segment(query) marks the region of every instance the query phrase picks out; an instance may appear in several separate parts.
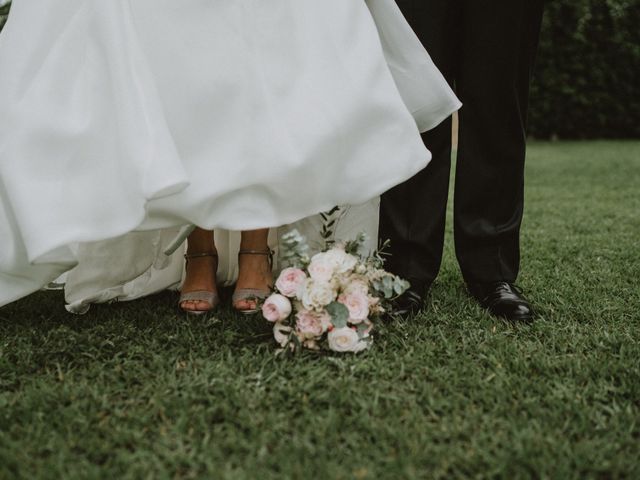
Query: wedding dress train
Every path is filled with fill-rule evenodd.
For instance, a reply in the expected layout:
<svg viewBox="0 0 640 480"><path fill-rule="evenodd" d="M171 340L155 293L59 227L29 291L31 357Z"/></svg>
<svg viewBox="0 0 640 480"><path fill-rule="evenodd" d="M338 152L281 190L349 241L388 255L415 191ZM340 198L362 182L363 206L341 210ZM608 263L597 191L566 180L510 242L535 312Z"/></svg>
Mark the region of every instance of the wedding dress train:
<svg viewBox="0 0 640 480"><path fill-rule="evenodd" d="M434 127L460 105L391 0L269 0L219 0L215 2L159 0L21 0L14 3L7 25L0 35L0 279L0 306L26 295L68 271L67 298L73 311L82 311L90 302L134 298L178 284L182 270L180 249L169 255L164 254L185 225L231 230L269 227L302 221L301 228L313 236L314 214L337 205L356 205L341 220L346 233L350 223L375 235L377 195L421 170L431 159L420 140L419 131ZM228 245L231 260L235 235L218 230L218 246ZM220 269L224 281L234 278L234 262Z"/></svg>

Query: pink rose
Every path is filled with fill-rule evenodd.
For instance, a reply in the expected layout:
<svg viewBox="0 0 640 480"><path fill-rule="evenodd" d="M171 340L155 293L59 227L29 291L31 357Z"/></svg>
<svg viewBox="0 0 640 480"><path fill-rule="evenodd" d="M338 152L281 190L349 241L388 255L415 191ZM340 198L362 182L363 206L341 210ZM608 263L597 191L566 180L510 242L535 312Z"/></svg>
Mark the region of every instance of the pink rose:
<svg viewBox="0 0 640 480"><path fill-rule="evenodd" d="M325 312L319 313L307 310L301 310L296 315L296 330L301 336L307 339L313 339L321 336L329 327L331 320L330 316Z"/></svg>
<svg viewBox="0 0 640 480"><path fill-rule="evenodd" d="M350 292L341 294L338 299L339 302L346 306L349 311L349 319L350 323L357 324L367 319L369 315L369 305L370 300L368 295L364 292L359 290L355 290Z"/></svg>
<svg viewBox="0 0 640 480"><path fill-rule="evenodd" d="M273 294L266 299L262 307L262 314L265 319L272 322L280 322L285 320L292 312L292 305L288 298L280 294Z"/></svg>
<svg viewBox="0 0 640 480"><path fill-rule="evenodd" d="M304 271L300 269L290 267L282 270L275 284L276 287L281 294L288 297L296 297L300 289L305 282L307 277Z"/></svg>

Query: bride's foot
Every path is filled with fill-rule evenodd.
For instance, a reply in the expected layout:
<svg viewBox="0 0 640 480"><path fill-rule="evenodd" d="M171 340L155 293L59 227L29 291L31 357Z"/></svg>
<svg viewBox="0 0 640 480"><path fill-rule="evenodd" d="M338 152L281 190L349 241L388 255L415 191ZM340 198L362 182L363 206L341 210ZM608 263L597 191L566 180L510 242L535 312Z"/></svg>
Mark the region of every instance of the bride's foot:
<svg viewBox="0 0 640 480"><path fill-rule="evenodd" d="M216 274L218 261L218 257L215 251L195 253L185 255L186 263L186 277L182 287L179 302L180 308L188 314L197 315L201 315L211 311L219 304L219 300L216 282Z"/></svg>
<svg viewBox="0 0 640 480"><path fill-rule="evenodd" d="M235 290L232 299L233 306L237 311L248 314L257 312L259 301L269 296L273 285L272 266L272 258L273 252L268 248L264 250L249 250L241 249L238 255L239 271L239 275Z"/></svg>

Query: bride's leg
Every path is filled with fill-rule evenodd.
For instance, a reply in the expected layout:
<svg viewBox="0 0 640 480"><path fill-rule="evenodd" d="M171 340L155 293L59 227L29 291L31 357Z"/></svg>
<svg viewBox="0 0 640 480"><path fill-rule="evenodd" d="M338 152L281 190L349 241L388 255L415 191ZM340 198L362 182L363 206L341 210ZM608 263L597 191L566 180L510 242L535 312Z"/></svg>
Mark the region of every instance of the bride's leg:
<svg viewBox="0 0 640 480"><path fill-rule="evenodd" d="M181 290L182 295L188 294L192 292L212 292L217 299L216 274L218 261L216 248L214 242L213 231L209 231L197 228L188 237L186 277ZM180 307L186 311L208 311L215 307L215 301L211 303L200 299L188 300L180 302Z"/></svg>
<svg viewBox="0 0 640 480"><path fill-rule="evenodd" d="M270 249L268 245L268 228L242 232L239 256L239 274L236 286L233 304L234 308L241 311L251 311L257 308L256 297L266 296L272 287L273 281L270 254Z"/></svg>

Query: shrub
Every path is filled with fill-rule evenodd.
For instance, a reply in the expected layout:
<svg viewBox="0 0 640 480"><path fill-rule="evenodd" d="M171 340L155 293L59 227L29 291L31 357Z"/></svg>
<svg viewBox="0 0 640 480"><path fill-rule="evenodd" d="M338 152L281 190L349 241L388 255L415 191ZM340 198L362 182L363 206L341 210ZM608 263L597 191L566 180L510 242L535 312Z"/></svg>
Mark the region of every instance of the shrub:
<svg viewBox="0 0 640 480"><path fill-rule="evenodd" d="M540 48L532 92L529 133L536 137L587 138L640 137L640 28L640 0L554 0L547 3Z"/></svg>

